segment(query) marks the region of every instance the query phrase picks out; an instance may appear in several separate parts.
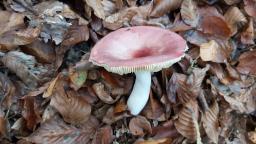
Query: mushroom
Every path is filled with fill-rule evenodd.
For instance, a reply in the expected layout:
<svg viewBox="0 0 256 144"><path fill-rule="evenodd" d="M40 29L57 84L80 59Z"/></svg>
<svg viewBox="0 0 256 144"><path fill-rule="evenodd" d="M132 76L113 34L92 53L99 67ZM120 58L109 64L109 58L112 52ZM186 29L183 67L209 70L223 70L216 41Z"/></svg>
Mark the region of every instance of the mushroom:
<svg viewBox="0 0 256 144"><path fill-rule="evenodd" d="M151 84L151 72L155 72L159 71L163 68L167 68L181 59L185 54L187 48L186 41L182 37L175 33L165 29L149 26L136 26L134 27L122 28L110 33L104 37L92 48L89 60L95 65L104 67L107 71L115 73L121 74L135 73L136 79L134 84L133 89L129 97L127 102L128 108L132 115L138 115L144 107L149 99L149 95Z"/></svg>

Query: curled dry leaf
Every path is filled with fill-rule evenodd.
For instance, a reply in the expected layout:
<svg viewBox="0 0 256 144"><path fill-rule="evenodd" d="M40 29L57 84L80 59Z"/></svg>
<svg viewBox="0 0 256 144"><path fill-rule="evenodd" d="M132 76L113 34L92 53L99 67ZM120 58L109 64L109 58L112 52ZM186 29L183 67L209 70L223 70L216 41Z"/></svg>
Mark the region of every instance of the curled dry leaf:
<svg viewBox="0 0 256 144"><path fill-rule="evenodd" d="M61 144L59 143L72 144L74 143L79 144L89 144L90 142L90 138L94 135L99 124L98 120L96 118L92 117L85 123L83 127L77 128L71 125L66 124L63 120L58 117L56 117L41 124L41 126L33 133L28 137L25 137L24 139L31 142L36 143L44 143Z"/></svg>
<svg viewBox="0 0 256 144"><path fill-rule="evenodd" d="M237 67L237 69L240 73L245 74L256 75L256 62L255 64L256 58L256 50L252 50L254 51L249 51L242 54L239 58L239 63Z"/></svg>
<svg viewBox="0 0 256 144"><path fill-rule="evenodd" d="M107 125L108 126L105 126L97 130L96 134L95 134L93 139L92 144L111 144L113 140L114 136L113 138L113 131L111 126Z"/></svg>
<svg viewBox="0 0 256 144"><path fill-rule="evenodd" d="M219 126L218 120L219 108L218 104L215 100L214 102L210 108L203 113L202 117L202 121L204 129L207 135L214 143L218 143L218 138L219 134L218 130Z"/></svg>
<svg viewBox="0 0 256 144"><path fill-rule="evenodd" d="M143 136L148 133L149 134L153 133L152 132L152 129L150 123L145 117L141 116L137 116L137 117L132 118L130 122L129 123L129 129L133 135L138 136Z"/></svg>
<svg viewBox="0 0 256 144"><path fill-rule="evenodd" d="M238 7L230 7L226 12L224 15L225 19L229 26L231 30L232 35L236 34L237 33L238 25L239 24L243 23L241 24L243 24L247 22L247 20L243 13L242 13Z"/></svg>
<svg viewBox="0 0 256 144"><path fill-rule="evenodd" d="M71 46L81 42L86 41L89 39L89 30L87 26L88 25L83 25L73 24L73 25L69 27L68 31L62 43L61 44L65 46Z"/></svg>
<svg viewBox="0 0 256 144"><path fill-rule="evenodd" d="M168 144L172 143L172 140L167 138L161 138L163 139L158 139L144 140L140 140L140 139L135 142L134 144Z"/></svg>
<svg viewBox="0 0 256 144"><path fill-rule="evenodd" d="M63 79L59 79L56 83L53 90L50 105L53 107L62 115L65 121L74 124L80 124L85 122L89 119L91 111L91 105L75 91L69 88L68 85L67 81L66 81Z"/></svg>
<svg viewBox="0 0 256 144"><path fill-rule="evenodd" d="M4 108L6 109L11 108L9 107L13 104L12 103L16 101L15 96L16 92L16 88L12 82L7 76L0 72L0 88L1 100L0 104L2 109L4 110Z"/></svg>
<svg viewBox="0 0 256 144"><path fill-rule="evenodd" d="M36 27L37 28L30 28L30 27L23 29L22 27L20 28L9 31L6 32L1 35L0 36L0 44L2 45L11 46L24 45L32 43L38 37L40 33L40 28Z"/></svg>
<svg viewBox="0 0 256 144"><path fill-rule="evenodd" d="M209 41L208 43L204 43L200 45L200 56L203 61L210 61L219 63L223 63L229 56L226 51L227 51L225 47L223 47L218 43L214 40Z"/></svg>
<svg viewBox="0 0 256 144"><path fill-rule="evenodd" d="M117 121L122 119L126 117L130 117L129 116L126 112L122 113L118 114L120 113L115 113L114 107L113 106L109 108L105 114L105 116L104 116L102 121L107 124L110 125L116 122Z"/></svg>
<svg viewBox="0 0 256 144"><path fill-rule="evenodd" d="M22 99L24 100L24 101L22 113L23 116L26 121L26 125L28 129L33 130L34 130L36 126L41 120L40 114L39 111L38 106L35 101L35 97L26 97Z"/></svg>
<svg viewBox="0 0 256 144"><path fill-rule="evenodd" d="M24 24L24 19L25 15L18 13L13 13L9 11L0 11L1 22L0 23L0 35L1 35L6 32L11 30L20 25Z"/></svg>
<svg viewBox="0 0 256 144"><path fill-rule="evenodd" d="M195 0L183 0L182 4L181 5L181 11L180 9L181 16L184 22L192 27L196 27L198 23L199 19L199 15L197 5L194 1Z"/></svg>
<svg viewBox="0 0 256 144"><path fill-rule="evenodd" d="M193 141L197 139L197 127L195 123L196 122L197 122L199 115L198 109L198 105L196 101L191 100L190 102L186 103L179 113L178 112L178 116L177 120L174 121L174 124L178 132L188 139Z"/></svg>
<svg viewBox="0 0 256 144"><path fill-rule="evenodd" d="M149 100L147 104L143 110L142 113L146 118L155 120L162 121L166 120L166 117L164 112L165 112L163 107L157 99L153 97L152 91L151 93L150 91L150 96Z"/></svg>
<svg viewBox="0 0 256 144"><path fill-rule="evenodd" d="M112 104L116 102L120 97L121 96L118 96L114 99L111 97L110 92L107 92L104 87L105 87L104 84L100 83L94 83L92 87L94 91L99 98L100 99L104 102L108 104Z"/></svg>
<svg viewBox="0 0 256 144"><path fill-rule="evenodd" d="M55 53L53 45L49 44L50 43L45 43L37 39L38 40L35 40L30 44L23 46L22 47L22 51L23 51L28 54L33 55L39 62L48 63L52 63L55 59Z"/></svg>
<svg viewBox="0 0 256 144"><path fill-rule="evenodd" d="M169 120L165 122L164 121L163 125L160 125L152 128L152 132L154 136L153 138L156 139L169 138L173 138L179 135L177 131L174 126L174 124L172 120Z"/></svg>
<svg viewBox="0 0 256 144"><path fill-rule="evenodd" d="M182 2L181 0L153 0L155 1L151 1L153 2L153 6L151 11L150 14L151 17L160 17L167 13L180 7L180 6Z"/></svg>
<svg viewBox="0 0 256 144"><path fill-rule="evenodd" d="M35 67L36 63L36 61L34 57L30 55L27 55L21 52L15 51L11 51L4 55L1 60L5 66L9 68L12 72L16 73L17 76L26 84L30 86L35 87L37 84L38 79L37 75L41 73L41 72L45 70Z"/></svg>
<svg viewBox="0 0 256 144"><path fill-rule="evenodd" d="M255 20L256 16L256 1L254 0L243 0L245 5L245 7L244 8L248 15L254 18Z"/></svg>
<svg viewBox="0 0 256 144"><path fill-rule="evenodd" d="M98 17L102 19L105 19L105 14L103 6L101 2L101 0L84 0L88 6L89 6L94 10L94 14Z"/></svg>
<svg viewBox="0 0 256 144"><path fill-rule="evenodd" d="M252 17L249 21L247 28L241 33L241 42L244 44L254 44L254 31L253 20Z"/></svg>

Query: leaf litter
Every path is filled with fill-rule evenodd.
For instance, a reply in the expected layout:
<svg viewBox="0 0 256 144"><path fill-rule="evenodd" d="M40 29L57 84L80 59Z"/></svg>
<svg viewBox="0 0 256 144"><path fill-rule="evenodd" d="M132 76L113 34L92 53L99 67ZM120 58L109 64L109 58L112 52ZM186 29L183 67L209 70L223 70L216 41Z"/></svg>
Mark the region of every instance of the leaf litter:
<svg viewBox="0 0 256 144"><path fill-rule="evenodd" d="M2 0L0 4L0 106L0 143L58 143L71 144L76 143L111 144L127 143L142 144L199 143L255 143L256 135L256 99L256 77L256 52L255 48L256 0L204 0L200 1L194 0L82 0L75 1L58 0ZM132 116L127 109L127 99L132 89L135 79L133 74L119 75L108 72L92 64L89 60L91 48L102 38L109 33L123 27L140 26L144 25L158 27L176 32L186 40L189 48L184 58L176 64L157 73L152 73L150 96L146 106L138 116Z"/></svg>

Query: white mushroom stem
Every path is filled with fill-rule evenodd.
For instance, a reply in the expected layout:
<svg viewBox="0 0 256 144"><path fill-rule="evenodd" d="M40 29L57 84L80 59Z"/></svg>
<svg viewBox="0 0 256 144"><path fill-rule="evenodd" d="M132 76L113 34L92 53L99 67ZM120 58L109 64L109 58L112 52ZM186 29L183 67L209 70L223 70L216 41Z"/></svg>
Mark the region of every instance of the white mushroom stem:
<svg viewBox="0 0 256 144"><path fill-rule="evenodd" d="M130 111L132 115L138 115L142 110L146 104L149 98L150 89L151 83L151 73L147 71L142 71L144 72L135 72L136 78L135 83L133 87L133 89L130 96L129 96L127 104Z"/></svg>

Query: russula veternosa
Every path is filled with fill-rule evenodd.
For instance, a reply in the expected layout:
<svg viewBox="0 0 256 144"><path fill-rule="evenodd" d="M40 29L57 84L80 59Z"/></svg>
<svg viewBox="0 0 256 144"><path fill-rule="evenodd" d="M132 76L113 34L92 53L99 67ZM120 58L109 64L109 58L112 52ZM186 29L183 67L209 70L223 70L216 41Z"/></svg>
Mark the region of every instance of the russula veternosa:
<svg viewBox="0 0 256 144"><path fill-rule="evenodd" d="M139 114L148 101L151 83L151 72L155 72L159 71L163 68L169 67L173 64L180 60L185 54L187 48L186 41L182 37L175 33L165 29L149 26L136 26L134 27L122 28L110 33L104 37L92 48L89 61L96 65L104 67L107 71L120 74L125 74L134 72L136 76L136 79L130 96L129 96L127 104L131 114L135 115Z"/></svg>

